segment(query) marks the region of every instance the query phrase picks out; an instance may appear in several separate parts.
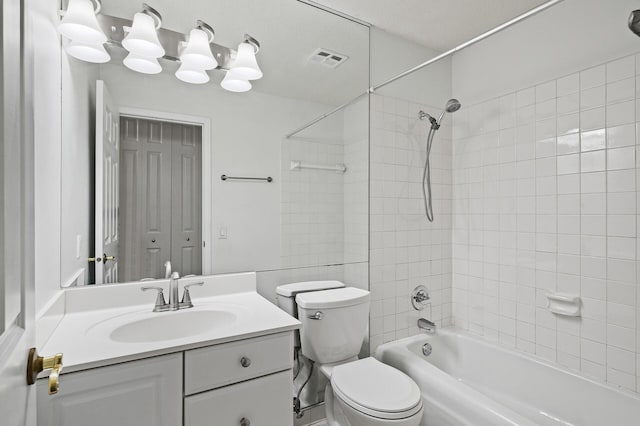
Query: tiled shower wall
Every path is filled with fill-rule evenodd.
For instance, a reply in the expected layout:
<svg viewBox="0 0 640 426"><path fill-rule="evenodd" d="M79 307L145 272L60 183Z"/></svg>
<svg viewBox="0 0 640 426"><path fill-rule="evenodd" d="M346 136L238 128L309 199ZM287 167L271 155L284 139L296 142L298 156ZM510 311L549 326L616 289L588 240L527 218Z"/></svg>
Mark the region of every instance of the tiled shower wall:
<svg viewBox="0 0 640 426"><path fill-rule="evenodd" d="M455 324L504 345L528 352L600 380L634 391L640 391L640 293L637 289L639 226L637 141L636 128L640 123L640 59L631 56L464 108L455 115L453 170L453 320ZM581 295L582 318L556 316L546 309L548 291Z"/></svg>
<svg viewBox="0 0 640 426"><path fill-rule="evenodd" d="M281 234L281 264L283 268L307 266L343 264L344 254L344 174L322 170L304 169L290 170L291 161L330 166L344 163L344 142L340 139L325 138L292 138L283 140L281 154L281 180L282 211Z"/></svg>
<svg viewBox="0 0 640 426"><path fill-rule="evenodd" d="M440 325L450 324L451 305L451 125L443 126L436 136L432 151L432 180L435 222L430 224L424 215L421 185L428 125L417 119L420 108L434 115L440 110L387 96L371 95L370 151L370 288L372 295L370 323L370 348L373 353L379 344L417 333L416 321L421 316L433 320ZM431 305L423 311L415 311L410 304L410 294L414 287L423 284L430 289Z"/></svg>

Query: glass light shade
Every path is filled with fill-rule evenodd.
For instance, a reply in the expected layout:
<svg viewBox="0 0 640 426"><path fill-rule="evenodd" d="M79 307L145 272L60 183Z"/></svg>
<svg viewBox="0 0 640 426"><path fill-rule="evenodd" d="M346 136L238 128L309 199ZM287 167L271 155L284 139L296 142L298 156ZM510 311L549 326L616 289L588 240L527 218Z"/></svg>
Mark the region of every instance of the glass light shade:
<svg viewBox="0 0 640 426"><path fill-rule="evenodd" d="M76 42L90 44L100 44L106 42L107 38L98 23L94 10L94 6L91 0L69 0L68 6L61 22L58 27L58 31L64 36Z"/></svg>
<svg viewBox="0 0 640 426"><path fill-rule="evenodd" d="M105 63L112 59L102 44L87 44L71 41L64 47L67 54L77 59L88 62L95 63Z"/></svg>
<svg viewBox="0 0 640 426"><path fill-rule="evenodd" d="M239 44L235 61L232 69L241 77L246 80L256 80L262 78L263 74L258 65L256 60L254 47L248 43L244 42Z"/></svg>
<svg viewBox="0 0 640 426"><path fill-rule="evenodd" d="M165 50L159 42L154 19L150 16L144 13L135 13L131 29L122 42L122 46L131 53L140 56L154 58L158 58L164 56Z"/></svg>
<svg viewBox="0 0 640 426"><path fill-rule="evenodd" d="M192 84L203 84L209 82L210 79L208 74L203 70L199 68L195 68L186 63L183 63L176 72L175 75L178 79L184 82Z"/></svg>
<svg viewBox="0 0 640 426"><path fill-rule="evenodd" d="M237 73L235 68L233 68L227 72L224 78L221 83L221 86L226 90L233 92L245 92L249 91L252 87L251 83L242 76Z"/></svg>
<svg viewBox="0 0 640 426"><path fill-rule="evenodd" d="M181 63L182 62L189 65L189 67L204 70L208 70L216 68L218 64L211 51L208 34L204 31L196 28L191 30L188 42L186 47L182 52L180 56Z"/></svg>
<svg viewBox="0 0 640 426"><path fill-rule="evenodd" d="M134 71L146 74L157 74L161 72L162 68L157 59L137 55L133 53L128 53L130 54L123 60L123 64L128 68Z"/></svg>

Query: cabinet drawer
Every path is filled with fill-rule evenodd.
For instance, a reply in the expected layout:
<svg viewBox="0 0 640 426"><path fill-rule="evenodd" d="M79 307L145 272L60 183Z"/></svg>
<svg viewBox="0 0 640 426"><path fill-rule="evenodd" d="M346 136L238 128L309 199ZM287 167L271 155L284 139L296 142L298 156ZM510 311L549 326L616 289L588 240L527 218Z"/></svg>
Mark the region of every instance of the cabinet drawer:
<svg viewBox="0 0 640 426"><path fill-rule="evenodd" d="M185 352L185 394L189 395L279 371L287 370L292 368L292 338L291 332L278 334L192 350Z"/></svg>
<svg viewBox="0 0 640 426"><path fill-rule="evenodd" d="M291 426L293 422L292 405L292 376L290 371L286 371L203 393L185 398L185 426L209 426L213 425L224 426L240 426L243 418L247 420L244 424L252 426Z"/></svg>

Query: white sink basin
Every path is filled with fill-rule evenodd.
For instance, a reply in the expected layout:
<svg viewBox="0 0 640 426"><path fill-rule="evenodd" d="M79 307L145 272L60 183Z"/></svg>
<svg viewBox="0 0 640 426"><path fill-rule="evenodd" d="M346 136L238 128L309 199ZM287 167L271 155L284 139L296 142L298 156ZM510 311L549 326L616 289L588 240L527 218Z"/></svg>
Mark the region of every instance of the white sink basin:
<svg viewBox="0 0 640 426"><path fill-rule="evenodd" d="M86 329L87 335L100 339L107 339L113 342L122 343L152 343L176 340L188 338L209 333L218 329L229 326L238 321L240 316L246 316L246 310L242 306L217 304L176 311L154 312L148 310L131 312L115 316L99 322Z"/></svg>
<svg viewBox="0 0 640 426"><path fill-rule="evenodd" d="M205 310L201 311L166 312L157 313L153 316L123 324L112 331L109 337L114 341L127 343L148 342L171 340L198 335L234 322L237 318L233 313L225 311Z"/></svg>

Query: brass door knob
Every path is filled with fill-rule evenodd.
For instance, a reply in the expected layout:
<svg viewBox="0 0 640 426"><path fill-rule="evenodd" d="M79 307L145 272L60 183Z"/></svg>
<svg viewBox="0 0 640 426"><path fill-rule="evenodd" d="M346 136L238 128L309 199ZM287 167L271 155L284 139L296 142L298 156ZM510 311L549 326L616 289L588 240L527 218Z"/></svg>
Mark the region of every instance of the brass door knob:
<svg viewBox="0 0 640 426"><path fill-rule="evenodd" d="M98 263L102 262L102 258L98 257L89 257L88 260L88 262L94 262Z"/></svg>
<svg viewBox="0 0 640 426"><path fill-rule="evenodd" d="M34 384L39 373L45 370L51 370L48 381L48 392L50 396L57 393L59 389L59 375L63 367L63 356L62 352L50 357L43 357L38 355L36 348L30 348L27 369L27 383L30 385Z"/></svg>
<svg viewBox="0 0 640 426"><path fill-rule="evenodd" d="M116 257L114 256L107 256L106 252L104 255L103 253L103 259L105 263L108 261L115 261L116 259Z"/></svg>
<svg viewBox="0 0 640 426"><path fill-rule="evenodd" d="M246 368L250 366L251 365L251 361L250 358L246 357L242 357L240 361L242 367Z"/></svg>

